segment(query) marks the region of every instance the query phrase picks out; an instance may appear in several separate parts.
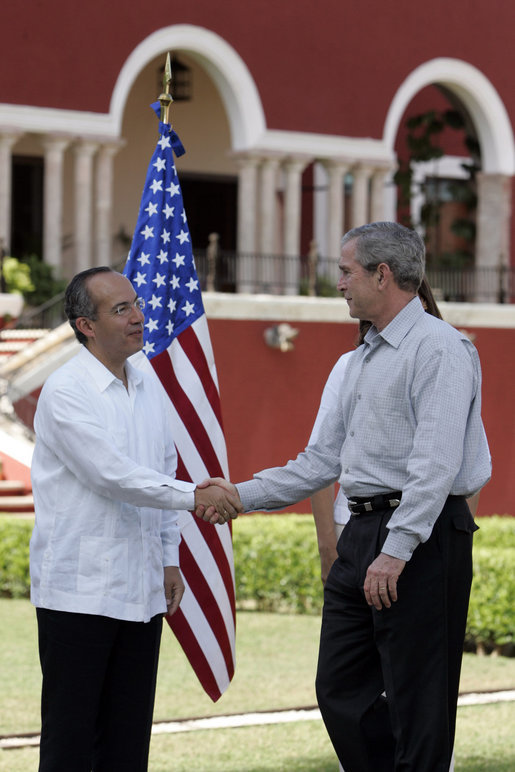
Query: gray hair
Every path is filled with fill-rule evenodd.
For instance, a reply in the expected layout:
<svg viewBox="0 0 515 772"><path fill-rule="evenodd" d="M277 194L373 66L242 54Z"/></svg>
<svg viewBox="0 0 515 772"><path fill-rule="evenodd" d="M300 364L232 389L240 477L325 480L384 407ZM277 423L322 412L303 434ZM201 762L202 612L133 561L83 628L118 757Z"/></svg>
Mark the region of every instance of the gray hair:
<svg viewBox="0 0 515 772"><path fill-rule="evenodd" d="M65 292L65 303L64 307L65 313L78 341L86 346L88 341L87 337L77 329L76 323L76 319L80 317L85 317L92 320L96 320L97 316L97 310L96 305L91 296L88 287L88 282L91 277L97 274L102 273L113 272L112 269L106 266L101 266L88 269L83 271L74 276L68 285Z"/></svg>
<svg viewBox="0 0 515 772"><path fill-rule="evenodd" d="M400 289L417 292L423 279L425 267L425 245L418 233L397 223L391 222L375 222L354 228L343 235L341 247L352 240L356 239L356 259L365 270L373 272L380 263L385 263L390 267L396 283Z"/></svg>

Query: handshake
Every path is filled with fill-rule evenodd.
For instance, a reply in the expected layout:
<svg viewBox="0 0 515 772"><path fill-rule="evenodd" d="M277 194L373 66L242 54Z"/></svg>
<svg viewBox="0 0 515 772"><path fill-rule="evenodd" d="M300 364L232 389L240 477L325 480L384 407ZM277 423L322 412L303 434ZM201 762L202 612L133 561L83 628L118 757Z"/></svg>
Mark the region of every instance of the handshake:
<svg viewBox="0 0 515 772"><path fill-rule="evenodd" d="M195 492L195 512L196 516L203 520L212 524L222 524L227 522L231 519L235 519L239 513L243 512L243 507L239 495L235 486L231 483L223 478L210 478L197 485Z"/></svg>

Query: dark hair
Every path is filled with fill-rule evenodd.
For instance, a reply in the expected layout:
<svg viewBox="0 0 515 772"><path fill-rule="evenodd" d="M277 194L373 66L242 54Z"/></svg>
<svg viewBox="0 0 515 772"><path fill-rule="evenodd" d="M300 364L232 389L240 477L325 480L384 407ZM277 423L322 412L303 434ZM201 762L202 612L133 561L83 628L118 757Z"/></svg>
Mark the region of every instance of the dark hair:
<svg viewBox="0 0 515 772"><path fill-rule="evenodd" d="M65 313L78 341L85 345L88 341L87 337L77 329L76 323L76 319L80 317L86 317L92 320L97 319L97 312L96 305L91 297L88 288L89 279L96 274L113 272L111 268L106 266L100 266L85 270L75 275L67 286L65 293L65 302L64 307Z"/></svg>
<svg viewBox="0 0 515 772"><path fill-rule="evenodd" d="M351 240L356 240L356 259L365 270L373 272L380 263L385 263L390 267L396 283L400 289L417 292L423 277L425 265L425 247L422 239L417 232L394 222L376 222L354 228L344 235L341 243L342 247Z"/></svg>
<svg viewBox="0 0 515 772"><path fill-rule="evenodd" d="M442 319L442 316L435 299L427 278L424 276L418 291L418 294L421 300L425 305L425 311L429 314L437 318ZM358 346L362 344L366 334L372 325L371 322L364 320L359 320L359 331L356 346Z"/></svg>

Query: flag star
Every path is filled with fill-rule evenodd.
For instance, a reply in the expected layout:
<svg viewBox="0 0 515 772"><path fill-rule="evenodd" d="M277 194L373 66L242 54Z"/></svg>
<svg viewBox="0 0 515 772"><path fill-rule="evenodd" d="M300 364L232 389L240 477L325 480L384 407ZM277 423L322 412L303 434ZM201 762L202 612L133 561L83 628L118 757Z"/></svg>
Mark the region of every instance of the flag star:
<svg viewBox="0 0 515 772"><path fill-rule="evenodd" d="M156 276L152 280L152 282L156 284L156 288L157 288L164 285L166 280L166 279L165 275L160 275L160 274L156 272Z"/></svg>
<svg viewBox="0 0 515 772"><path fill-rule="evenodd" d="M171 279L170 282L172 289L177 289L179 286L180 288L180 281L179 277L174 275Z"/></svg>
<svg viewBox="0 0 515 772"><path fill-rule="evenodd" d="M170 137L162 135L157 143L161 148L163 150L168 147L171 147Z"/></svg>
<svg viewBox="0 0 515 772"><path fill-rule="evenodd" d="M154 236L153 229L154 231L153 227L146 225L144 229L139 233L144 236L145 240Z"/></svg>
<svg viewBox="0 0 515 772"><path fill-rule="evenodd" d="M160 262L161 266L164 262L168 262L168 259L167 252L164 250L162 248L160 252L156 257Z"/></svg>
<svg viewBox="0 0 515 772"><path fill-rule="evenodd" d="M161 234L161 238L163 239L163 243L165 244L170 242L170 232L165 229L164 228Z"/></svg>
<svg viewBox="0 0 515 772"><path fill-rule="evenodd" d="M181 310L185 312L187 317L194 313L195 308L194 304L189 302L190 301L186 301L185 307L184 305Z"/></svg>
<svg viewBox="0 0 515 772"><path fill-rule="evenodd" d="M143 351L147 357L150 353L154 353L155 345L154 343L150 343L149 341L146 341L143 347Z"/></svg>
<svg viewBox="0 0 515 772"><path fill-rule="evenodd" d="M183 223L186 223L186 214L184 208L181 214L181 218L182 216Z"/></svg>
<svg viewBox="0 0 515 772"><path fill-rule="evenodd" d="M149 216L150 217L156 214L157 213L158 205L151 202L150 202L146 208L145 209Z"/></svg>
<svg viewBox="0 0 515 772"><path fill-rule="evenodd" d="M162 297L160 296L152 295L152 297L148 302L150 306L151 304L153 311L157 308L161 308L162 306Z"/></svg>
<svg viewBox="0 0 515 772"><path fill-rule="evenodd" d="M189 280L186 284L190 291L191 292L195 290L198 290L198 280L193 279L191 276Z"/></svg>
<svg viewBox="0 0 515 772"><path fill-rule="evenodd" d="M180 192L180 186L171 182L169 186L169 187L166 188L166 192L169 192L171 197L172 197L179 194Z"/></svg>
<svg viewBox="0 0 515 772"><path fill-rule="evenodd" d="M151 319L149 319L145 326L149 331L149 333L153 332L153 331L158 329L158 324L157 320Z"/></svg>
<svg viewBox="0 0 515 772"><path fill-rule="evenodd" d="M185 255L181 255L177 252L176 255L172 260L176 265L177 268L185 265Z"/></svg>
<svg viewBox="0 0 515 772"><path fill-rule="evenodd" d="M166 160L163 158L157 158L154 164L152 165L157 168L155 169L159 172L166 168Z"/></svg>
<svg viewBox="0 0 515 772"><path fill-rule="evenodd" d="M172 217L174 213L174 207L171 207L167 204L165 204L165 208L162 211L166 218Z"/></svg>
<svg viewBox="0 0 515 772"><path fill-rule="evenodd" d="M141 265L142 266L146 264L150 264L150 254L149 254L142 252L140 256L137 259L138 263L139 261Z"/></svg>
<svg viewBox="0 0 515 772"><path fill-rule="evenodd" d="M149 187L151 188L154 194L158 191L162 191L162 180L160 180L154 179Z"/></svg>
<svg viewBox="0 0 515 772"><path fill-rule="evenodd" d="M167 322L166 329L169 335L171 335L174 329L174 325L170 320Z"/></svg>
<svg viewBox="0 0 515 772"><path fill-rule="evenodd" d="M177 303L176 302L176 301L171 298L170 299L167 305L168 310L169 308L170 313L173 313L175 311Z"/></svg>
<svg viewBox="0 0 515 772"><path fill-rule="evenodd" d="M143 284L146 284L146 274L142 274L142 273L138 271L136 277L135 276L134 281L139 287Z"/></svg>
<svg viewBox="0 0 515 772"><path fill-rule="evenodd" d="M189 235L187 231L181 230L181 232L175 237L179 239L181 245L185 242L189 242Z"/></svg>

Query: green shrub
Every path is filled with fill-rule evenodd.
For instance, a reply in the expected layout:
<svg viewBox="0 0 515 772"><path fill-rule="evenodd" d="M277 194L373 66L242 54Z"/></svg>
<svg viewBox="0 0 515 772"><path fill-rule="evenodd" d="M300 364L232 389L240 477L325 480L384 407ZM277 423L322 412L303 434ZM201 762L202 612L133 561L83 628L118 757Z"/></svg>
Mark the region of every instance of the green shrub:
<svg viewBox="0 0 515 772"><path fill-rule="evenodd" d="M301 613L318 613L322 606L322 589L314 523L312 516L294 515L253 515L239 518L234 524L233 531L234 556L237 604L242 608L252 608L269 611L285 611Z"/></svg>
<svg viewBox="0 0 515 772"><path fill-rule="evenodd" d="M28 597L30 592L29 565L29 542L33 524L31 520L19 519L1 516L0 521L0 596L16 598Z"/></svg>
<svg viewBox="0 0 515 772"><path fill-rule="evenodd" d="M314 523L311 515L256 515L239 517L234 523L233 536L237 608L264 611L319 614L321 610L323 597ZM466 636L467 648L513 654L515 650L515 610L513 602L515 595L515 517L479 518L480 529L474 536L474 573ZM0 519L0 595L10 597L28 597L30 585L29 574L29 542L33 522L3 515Z"/></svg>

